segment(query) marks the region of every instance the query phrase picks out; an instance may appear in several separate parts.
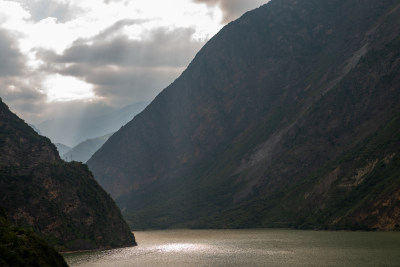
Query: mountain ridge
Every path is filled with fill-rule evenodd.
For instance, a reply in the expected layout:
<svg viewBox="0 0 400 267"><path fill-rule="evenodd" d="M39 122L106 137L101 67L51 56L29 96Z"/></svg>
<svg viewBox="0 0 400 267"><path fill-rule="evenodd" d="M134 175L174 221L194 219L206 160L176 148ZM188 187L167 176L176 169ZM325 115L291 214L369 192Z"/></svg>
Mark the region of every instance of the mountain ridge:
<svg viewBox="0 0 400 267"><path fill-rule="evenodd" d="M88 139L80 143L76 146L66 151L62 154L60 153L63 160L68 161L77 161L85 163L107 140L112 134L113 133L95 138Z"/></svg>
<svg viewBox="0 0 400 267"><path fill-rule="evenodd" d="M338 177L330 173L337 168L347 169L352 173L367 167L368 160L377 161L372 170L390 157L384 153L389 148L382 146L369 154L356 156L347 167L341 162L353 148L371 139L375 143L374 136L392 120L400 109L396 101L399 97L396 75L399 71L398 52L400 27L398 2L315 1L273 0L226 26L203 47L178 79L159 94L149 106L109 139L87 162L99 182L116 200L128 222L140 228L192 227L196 228L287 227L343 229L354 228L390 230L396 229L396 223L380 224L377 215L370 212L363 221L340 219L346 209L351 214L343 201L353 195L353 202L347 203L355 215L359 206L354 200L355 195L372 197L372 193L379 185L379 175L361 171L362 181L371 181L370 187L362 191L363 183L344 188L344 180L357 179L339 171ZM394 150L387 167L395 174L398 151ZM328 185L322 195L312 192L320 185ZM323 196L326 203L313 207L313 200ZM400 217L391 205L391 220L396 222ZM397 188L397 178L393 177L386 182ZM397 138L386 140L396 145ZM333 170L327 167L337 164ZM336 200L331 194L339 194ZM299 198L306 195L314 197ZM362 147L356 151L362 153ZM319 176L311 178L317 172Z"/></svg>
<svg viewBox="0 0 400 267"><path fill-rule="evenodd" d="M6 105L0 100L0 150L1 154L0 163L0 193L1 205L7 213L11 221L16 225L31 228L59 251L72 250L102 249L117 247L132 246L136 244L135 239L115 203L109 196L98 184L86 165L77 162L67 163L61 160L56 148L48 138L39 135L29 126L8 109Z"/></svg>

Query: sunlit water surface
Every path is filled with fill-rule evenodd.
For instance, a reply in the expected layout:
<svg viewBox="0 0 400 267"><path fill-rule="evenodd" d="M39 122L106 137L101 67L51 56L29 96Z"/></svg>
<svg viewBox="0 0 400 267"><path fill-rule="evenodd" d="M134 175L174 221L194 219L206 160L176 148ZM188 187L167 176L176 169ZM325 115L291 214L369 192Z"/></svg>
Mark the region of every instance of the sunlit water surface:
<svg viewBox="0 0 400 267"><path fill-rule="evenodd" d="M175 230L134 232L138 245L135 247L85 253L77 253L63 254L69 266L116 266L120 267L129 266L250 266L400 266L400 233L396 232L332 232L265 229L261 230Z"/></svg>

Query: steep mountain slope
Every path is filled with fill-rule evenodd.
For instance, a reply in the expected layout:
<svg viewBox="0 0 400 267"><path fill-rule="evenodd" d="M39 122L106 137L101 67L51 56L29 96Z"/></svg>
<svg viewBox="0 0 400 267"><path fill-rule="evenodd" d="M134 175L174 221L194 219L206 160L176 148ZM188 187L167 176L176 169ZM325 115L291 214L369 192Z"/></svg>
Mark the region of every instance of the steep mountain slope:
<svg viewBox="0 0 400 267"><path fill-rule="evenodd" d="M40 130L43 135L51 139L53 143L61 143L73 147L86 140L109 134L118 130L146 107L148 103L144 102L139 102L120 109L114 110L106 113L106 115L85 117L87 114L78 114L78 116L71 116L71 114L66 114L65 117L49 120L36 125Z"/></svg>
<svg viewBox="0 0 400 267"><path fill-rule="evenodd" d="M400 199L399 152L400 80L400 5L398 1L304 0L273 0L267 4L245 15L228 25L205 45L182 75L161 93L145 110L109 139L88 162L98 181L116 200L129 223L139 228L188 227L279 227L397 229L400 223L399 203Z"/></svg>
<svg viewBox="0 0 400 267"><path fill-rule="evenodd" d="M62 250L91 249L128 246L135 245L134 236L122 218L120 212L113 201L94 179L87 166L79 163L66 163L61 160L54 145L46 138L38 135L35 131L9 110L5 104L0 101L0 196L1 204L14 223L32 228L58 249Z"/></svg>
<svg viewBox="0 0 400 267"><path fill-rule="evenodd" d="M62 155L62 158L66 161L77 161L85 163L108 139L112 134L107 135L95 138L89 139L79 144L66 152Z"/></svg>

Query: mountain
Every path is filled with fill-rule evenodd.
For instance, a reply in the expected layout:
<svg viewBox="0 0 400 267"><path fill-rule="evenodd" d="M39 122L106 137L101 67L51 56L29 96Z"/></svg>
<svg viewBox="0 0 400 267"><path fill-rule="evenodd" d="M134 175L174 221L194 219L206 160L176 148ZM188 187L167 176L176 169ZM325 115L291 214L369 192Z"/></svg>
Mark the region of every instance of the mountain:
<svg viewBox="0 0 400 267"><path fill-rule="evenodd" d="M112 134L107 135L95 138L89 139L81 143L69 150L65 152L62 156L62 158L66 161L77 161L85 163L107 140Z"/></svg>
<svg viewBox="0 0 400 267"><path fill-rule="evenodd" d="M29 126L35 130L35 133L36 131L39 135L43 135L42 134L38 128L34 125L32 124L28 124Z"/></svg>
<svg viewBox="0 0 400 267"><path fill-rule="evenodd" d="M244 15L224 28L205 45L178 79L159 94L149 106L110 138L87 163L98 181L114 198L131 226L137 228L164 228L181 227L204 228L285 227L293 228L395 230L400 228L400 7L399 1L307 0L272 0L265 5Z"/></svg>
<svg viewBox="0 0 400 267"><path fill-rule="evenodd" d="M71 150L71 147L65 145L60 143L55 143L54 145L56 146L57 150L58 151L60 156L64 155L66 153Z"/></svg>
<svg viewBox="0 0 400 267"><path fill-rule="evenodd" d="M120 109L109 111L105 115L97 116L90 116L86 117L85 114L75 114L78 116L73 116L69 114L65 117L58 118L51 120L45 121L36 125L42 134L43 135L51 139L53 143L61 143L71 147L73 147L86 140L109 134L110 133L115 132L128 122L137 114L145 108L148 103L146 102L139 102Z"/></svg>
<svg viewBox="0 0 400 267"><path fill-rule="evenodd" d="M2 209L0 209L0 265L5 267L12 266L14 267L19 266L23 267L26 266L68 266L63 257L55 250L47 244L44 240L40 238L32 231L17 227L11 225Z"/></svg>
<svg viewBox="0 0 400 267"><path fill-rule="evenodd" d="M48 138L39 135L22 120L12 113L4 103L0 100L0 195L1 205L9 216L10 220L17 225L31 228L59 250L74 250L97 249L130 246L136 245L135 239L114 202L95 180L86 165L77 162L67 163L61 160L55 147Z"/></svg>

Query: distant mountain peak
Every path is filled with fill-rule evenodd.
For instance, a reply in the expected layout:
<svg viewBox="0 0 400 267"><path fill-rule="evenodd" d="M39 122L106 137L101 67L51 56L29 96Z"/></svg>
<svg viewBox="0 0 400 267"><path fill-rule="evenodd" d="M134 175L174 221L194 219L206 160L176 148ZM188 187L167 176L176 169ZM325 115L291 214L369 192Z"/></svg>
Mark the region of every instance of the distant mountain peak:
<svg viewBox="0 0 400 267"><path fill-rule="evenodd" d="M112 134L106 134L108 135L101 136L96 138L88 139L74 147L69 149L62 154L62 158L67 161L77 161L85 163L108 139Z"/></svg>
<svg viewBox="0 0 400 267"><path fill-rule="evenodd" d="M77 116L68 115L68 116L45 121L36 125L36 126L42 133L44 135L51 139L55 143L61 143L73 147L86 140L109 134L118 130L146 107L148 103L146 102L139 102L134 104L129 105L122 108L110 111L100 116L85 116L81 114Z"/></svg>

